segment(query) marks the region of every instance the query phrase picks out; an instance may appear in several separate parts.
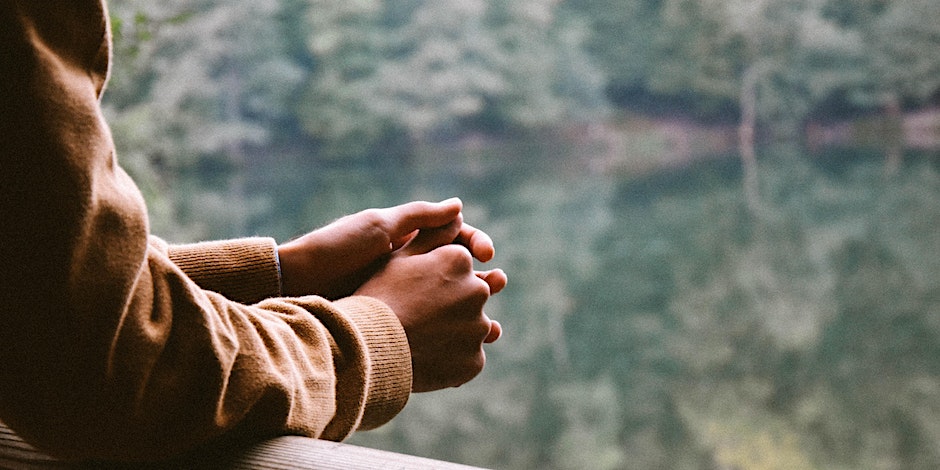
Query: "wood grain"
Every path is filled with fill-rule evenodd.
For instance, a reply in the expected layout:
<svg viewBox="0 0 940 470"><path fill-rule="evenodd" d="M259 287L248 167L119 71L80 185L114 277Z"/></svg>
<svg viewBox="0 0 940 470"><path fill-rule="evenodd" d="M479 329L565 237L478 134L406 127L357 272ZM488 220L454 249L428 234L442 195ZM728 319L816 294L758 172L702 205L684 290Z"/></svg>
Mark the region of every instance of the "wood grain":
<svg viewBox="0 0 940 470"><path fill-rule="evenodd" d="M468 470L474 467L345 444L295 436L283 436L245 447L222 457L218 451L196 454L170 462L156 463L144 467L149 469L210 468L264 470L361 470L384 469L407 470L431 469L448 470ZM93 464L69 464L58 461L40 452L17 436L12 430L0 422L0 469L21 470L108 468L108 469L141 468L140 464L132 466Z"/></svg>

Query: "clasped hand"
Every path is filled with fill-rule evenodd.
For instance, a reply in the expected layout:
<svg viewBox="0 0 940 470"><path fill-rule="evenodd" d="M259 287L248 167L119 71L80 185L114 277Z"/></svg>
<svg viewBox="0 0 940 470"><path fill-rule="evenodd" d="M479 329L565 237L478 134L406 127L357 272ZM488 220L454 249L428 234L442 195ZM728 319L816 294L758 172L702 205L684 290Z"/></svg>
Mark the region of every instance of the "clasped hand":
<svg viewBox="0 0 940 470"><path fill-rule="evenodd" d="M483 369L486 357L481 344L495 342L501 334L501 325L485 316L483 308L488 298L504 288L508 279L502 270L474 271L473 258L486 263L495 255L492 239L483 232L463 222L461 200L451 199L440 203L414 202L384 209L371 209L344 217L327 226L279 246L283 292L288 296L317 295L332 299L353 295L371 296L384 302L395 312L406 332L412 354L413 390L418 392L458 386L472 379Z"/></svg>

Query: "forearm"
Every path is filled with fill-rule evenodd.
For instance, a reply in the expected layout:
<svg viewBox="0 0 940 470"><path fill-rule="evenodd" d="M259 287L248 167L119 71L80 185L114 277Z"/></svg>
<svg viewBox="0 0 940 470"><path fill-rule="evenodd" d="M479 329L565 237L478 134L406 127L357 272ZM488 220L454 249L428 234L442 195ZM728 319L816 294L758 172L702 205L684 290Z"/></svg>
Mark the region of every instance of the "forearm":
<svg viewBox="0 0 940 470"><path fill-rule="evenodd" d="M147 295L138 287L116 327L82 327L88 333L25 342L5 337L3 344L9 351L28 343L29 350L19 354L21 360L4 364L15 367L26 365L20 376L5 376L3 382L16 387L16 392L3 390L3 419L41 448L61 457L130 460L162 458L228 433L244 437L291 433L340 441L357 428L382 424L400 411L411 389L410 360L407 342L395 316L382 304L367 298L350 298L335 304L316 297L293 299L269 299L254 307L236 304L215 293L203 291L184 278L152 247L147 255L151 266L141 277L151 289ZM77 312L67 318L51 320L61 324L75 323L90 312ZM101 303L90 303L87 310L99 310ZM153 302L153 308L135 304Z"/></svg>
<svg viewBox="0 0 940 470"><path fill-rule="evenodd" d="M404 334L394 315L384 305L369 299L349 299L342 303L330 303L320 298L268 299L253 307L236 304L215 293L202 290L172 274L177 268L163 264L162 254L150 252L154 282L153 299L162 299L153 311L136 310L113 338L107 382L115 397L102 397L96 387L91 387L98 398L105 398L116 411L96 413L93 426L112 418L109 428L100 431L105 452L127 449L128 457L161 456L211 439L225 432L255 437L289 432L339 441L366 422L382 424L403 408L410 391L410 359ZM126 429L136 429L140 434L127 434ZM381 389L378 393L369 386L374 384Z"/></svg>

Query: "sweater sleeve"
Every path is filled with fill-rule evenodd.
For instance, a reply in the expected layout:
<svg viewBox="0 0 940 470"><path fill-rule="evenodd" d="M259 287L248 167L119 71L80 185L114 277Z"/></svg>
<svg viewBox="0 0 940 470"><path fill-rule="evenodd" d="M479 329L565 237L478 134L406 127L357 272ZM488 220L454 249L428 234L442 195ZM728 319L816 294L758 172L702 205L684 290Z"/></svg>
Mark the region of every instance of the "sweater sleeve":
<svg viewBox="0 0 940 470"><path fill-rule="evenodd" d="M135 461L168 457L223 436L258 437L287 433L340 440L356 429L382 424L404 407L412 383L407 339L393 312L377 300L356 296L333 303L318 297L286 299L269 296L274 292L270 252L241 266L261 268L248 276L259 281L256 291L233 290L223 276L209 275L221 284L210 291L184 272L186 258L149 234L145 205L137 188L116 162L113 144L98 102L106 81L111 47L104 0L75 0L48 5L30 0L0 0L0 205L0 419L35 446L61 458ZM269 242L249 242L255 248Z"/></svg>
<svg viewBox="0 0 940 470"><path fill-rule="evenodd" d="M203 289L218 292L230 299L243 303L252 304L267 298L280 296L280 278L275 241L269 238L247 238L243 239L207 242L181 245L169 245L166 250L172 262L178 266Z"/></svg>

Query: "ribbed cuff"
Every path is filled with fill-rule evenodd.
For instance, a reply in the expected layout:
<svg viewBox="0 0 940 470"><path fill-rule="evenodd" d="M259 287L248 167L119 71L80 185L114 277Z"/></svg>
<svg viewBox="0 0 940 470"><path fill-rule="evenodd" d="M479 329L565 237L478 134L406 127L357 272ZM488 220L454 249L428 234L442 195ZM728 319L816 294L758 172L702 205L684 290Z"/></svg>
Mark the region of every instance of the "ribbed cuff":
<svg viewBox="0 0 940 470"><path fill-rule="evenodd" d="M372 429L385 424L401 411L407 402L412 388L412 370L410 350L405 332L394 312L382 302L371 297L356 296L338 300L335 305L343 311L356 326L365 342L369 352L371 374L369 378L366 405L359 428L363 430Z"/></svg>
<svg viewBox="0 0 940 470"><path fill-rule="evenodd" d="M205 242L195 244L170 246L168 252L169 258L203 289L217 292L236 302L251 304L280 295L280 280L276 250L277 246L272 238L245 238L233 240Z"/></svg>

